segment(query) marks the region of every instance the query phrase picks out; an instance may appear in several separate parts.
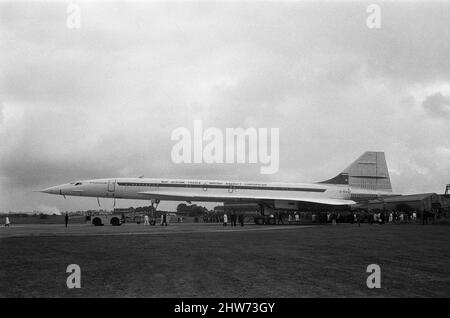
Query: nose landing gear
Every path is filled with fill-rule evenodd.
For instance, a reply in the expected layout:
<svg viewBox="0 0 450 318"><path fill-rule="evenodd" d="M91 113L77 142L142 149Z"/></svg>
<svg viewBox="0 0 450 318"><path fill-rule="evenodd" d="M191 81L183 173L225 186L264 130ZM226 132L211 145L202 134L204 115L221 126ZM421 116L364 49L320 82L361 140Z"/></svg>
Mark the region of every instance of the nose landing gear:
<svg viewBox="0 0 450 318"><path fill-rule="evenodd" d="M156 211L157 208L160 202L160 200L158 199L152 199L151 201L151 205L154 210ZM156 203L156 207L155 205Z"/></svg>

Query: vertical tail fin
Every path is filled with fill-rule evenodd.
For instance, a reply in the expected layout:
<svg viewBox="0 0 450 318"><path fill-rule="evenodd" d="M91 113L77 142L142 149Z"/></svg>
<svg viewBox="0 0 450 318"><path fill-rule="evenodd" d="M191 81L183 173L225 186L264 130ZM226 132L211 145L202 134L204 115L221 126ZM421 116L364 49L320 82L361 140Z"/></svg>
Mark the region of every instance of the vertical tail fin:
<svg viewBox="0 0 450 318"><path fill-rule="evenodd" d="M344 184L354 188L392 192L392 189L384 152L366 152L334 178L318 183L335 184Z"/></svg>

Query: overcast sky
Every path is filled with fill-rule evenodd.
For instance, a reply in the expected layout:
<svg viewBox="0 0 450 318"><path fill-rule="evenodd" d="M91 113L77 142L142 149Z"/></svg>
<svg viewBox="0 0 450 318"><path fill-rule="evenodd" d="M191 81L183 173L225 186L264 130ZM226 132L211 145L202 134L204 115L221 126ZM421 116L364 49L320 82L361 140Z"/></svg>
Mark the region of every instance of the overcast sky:
<svg viewBox="0 0 450 318"><path fill-rule="evenodd" d="M394 191L404 193L435 192L442 193L450 177L450 2L379 3L381 10L381 29L369 29L366 24L368 2L333 3L291 2L154 3L78 2L81 9L81 28L69 29L66 24L68 2L14 2L0 2L0 211L19 210L70 210L98 208L94 198L63 198L31 191L79 179L111 177L147 177L314 182L333 177L366 150L385 151ZM192 128L194 119L201 119L207 127L280 128L280 167L277 174L260 175L260 164L173 164L171 158L171 132L178 127ZM117 206L124 207L149 203L119 201ZM111 208L113 203L104 199L104 207Z"/></svg>

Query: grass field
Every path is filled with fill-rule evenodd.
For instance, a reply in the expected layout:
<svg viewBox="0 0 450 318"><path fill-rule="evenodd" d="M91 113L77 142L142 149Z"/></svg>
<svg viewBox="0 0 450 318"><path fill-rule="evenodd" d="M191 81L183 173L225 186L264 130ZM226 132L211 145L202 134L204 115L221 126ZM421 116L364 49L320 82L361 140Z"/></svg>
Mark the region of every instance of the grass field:
<svg viewBox="0 0 450 318"><path fill-rule="evenodd" d="M114 227L104 227L101 231L108 231L109 235L74 236L62 233L57 236L42 236L0 237L0 297L105 297L260 297L394 297L448 297L450 293L450 226L394 225L364 225L360 228L351 225L298 227L292 226L259 231L257 226L249 226L233 231L225 230L218 225L193 225L172 225L167 229L160 227L146 227L151 235L133 235L131 226L125 231L127 235L113 235ZM66 266L73 263L81 265L81 289L69 290L66 286ZM381 289L367 289L366 284L366 266L373 263L381 266ZM94 228L86 225L83 231L90 232ZM189 231L192 226L200 229Z"/></svg>

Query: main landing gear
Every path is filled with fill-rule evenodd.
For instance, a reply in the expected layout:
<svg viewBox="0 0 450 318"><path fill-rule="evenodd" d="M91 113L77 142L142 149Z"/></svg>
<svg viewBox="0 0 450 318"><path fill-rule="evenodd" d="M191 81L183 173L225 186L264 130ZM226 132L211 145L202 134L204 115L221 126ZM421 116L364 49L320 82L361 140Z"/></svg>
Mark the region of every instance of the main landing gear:
<svg viewBox="0 0 450 318"><path fill-rule="evenodd" d="M276 220L275 217L271 217L271 213L274 209L274 207L268 204L267 204L261 203L263 204L259 204L260 208L261 215L257 216L254 217L254 220L255 224L259 225L263 225L265 224L270 225L274 225L276 224ZM265 215L266 209L266 207L270 215Z"/></svg>

